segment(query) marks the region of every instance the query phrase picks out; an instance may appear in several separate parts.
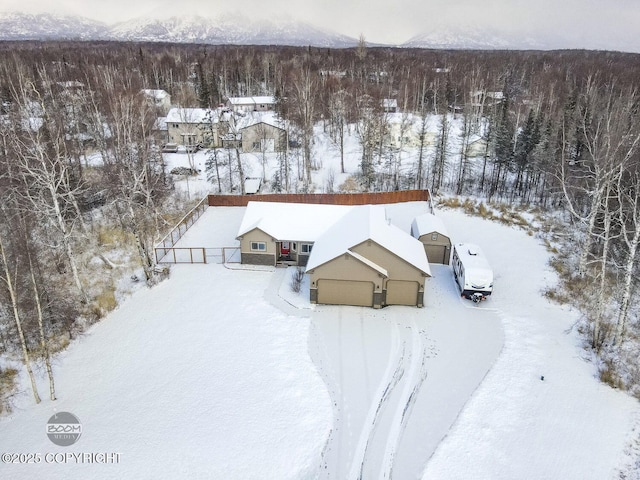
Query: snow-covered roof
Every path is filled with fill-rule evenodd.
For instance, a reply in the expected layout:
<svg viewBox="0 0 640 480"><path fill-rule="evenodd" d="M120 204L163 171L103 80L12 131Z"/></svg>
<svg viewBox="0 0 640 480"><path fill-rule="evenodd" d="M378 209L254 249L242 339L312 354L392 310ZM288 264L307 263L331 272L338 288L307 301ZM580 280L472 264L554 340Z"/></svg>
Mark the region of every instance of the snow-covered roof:
<svg viewBox="0 0 640 480"><path fill-rule="evenodd" d="M390 99L386 98L384 99L383 100L383 108L387 109L388 108L397 108L398 104L396 99Z"/></svg>
<svg viewBox="0 0 640 480"><path fill-rule="evenodd" d="M237 237L241 237L252 230L257 228L278 240L287 241L314 242L333 224L353 208L352 206L334 205L309 204L270 202L261 202L257 201L248 203L242 222L238 231Z"/></svg>
<svg viewBox="0 0 640 480"><path fill-rule="evenodd" d="M254 194L258 192L261 186L262 180L261 178L246 178L244 183L245 189L245 193L248 194Z"/></svg>
<svg viewBox="0 0 640 480"><path fill-rule="evenodd" d="M169 110L166 118L168 123L178 123L199 124L204 123L207 118L210 118L213 123L215 123L221 120L221 113L216 109L188 108L174 107Z"/></svg>
<svg viewBox="0 0 640 480"><path fill-rule="evenodd" d="M414 219L411 230L414 237L418 239L423 235L424 235L436 232L444 236L449 237L448 233L443 221L438 217L430 213L426 213L419 216Z"/></svg>
<svg viewBox="0 0 640 480"><path fill-rule="evenodd" d="M471 278L474 277L481 278L489 283L493 281L493 272L483 252L479 246L471 243L461 243L455 245L455 249L459 257L465 268L465 274Z"/></svg>
<svg viewBox="0 0 640 480"><path fill-rule="evenodd" d="M154 123L153 130L166 131L167 129L167 118L165 117L158 117Z"/></svg>
<svg viewBox="0 0 640 480"><path fill-rule="evenodd" d="M262 123L281 129L284 129L284 122L279 118L275 112L271 111L267 111L263 112L252 112L237 119L235 123L236 128L238 131L248 127Z"/></svg>
<svg viewBox="0 0 640 480"><path fill-rule="evenodd" d="M379 205L356 206L328 229L315 243L307 265L307 271L326 263L350 251L354 247L367 240L371 240L393 253L424 273L430 276L430 269L422 243L395 226L387 222L384 207Z"/></svg>
<svg viewBox="0 0 640 480"><path fill-rule="evenodd" d="M170 95L165 90L157 89L144 89L142 90L143 94L144 94L157 100L162 100L168 97Z"/></svg>
<svg viewBox="0 0 640 480"><path fill-rule="evenodd" d="M276 102L275 97L271 96L253 96L249 97L228 97L228 102L235 106L240 105L269 104L275 104Z"/></svg>

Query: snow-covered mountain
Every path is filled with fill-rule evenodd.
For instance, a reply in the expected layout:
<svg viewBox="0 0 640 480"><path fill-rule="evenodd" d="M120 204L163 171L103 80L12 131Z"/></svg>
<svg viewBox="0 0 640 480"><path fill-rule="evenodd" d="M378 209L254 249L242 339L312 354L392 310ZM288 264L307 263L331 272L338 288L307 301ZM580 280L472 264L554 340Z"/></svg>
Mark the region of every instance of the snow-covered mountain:
<svg viewBox="0 0 640 480"><path fill-rule="evenodd" d="M82 40L99 39L108 37L109 28L106 24L78 16L51 14L30 14L13 12L0 14L0 40L64 39L78 39Z"/></svg>
<svg viewBox="0 0 640 480"><path fill-rule="evenodd" d="M443 49L459 49L492 50L504 49L517 50L546 50L569 49L613 50L629 52L640 52L640 40L634 36L625 34L622 30L615 36L609 36L595 35L591 32L579 33L567 31L555 31L532 28L528 31L522 29L517 32L494 26L454 24L456 25L436 25L415 36L403 44L401 47Z"/></svg>
<svg viewBox="0 0 640 480"><path fill-rule="evenodd" d="M228 44L292 45L296 46L345 47L355 45L358 41L350 37L318 28L309 24L292 20L254 21L238 15L228 15L213 19L196 16L176 16L162 19L154 18L139 18L113 25L109 25L80 17L49 14L32 15L19 13L0 14L0 40L55 39L108 40L189 43Z"/></svg>

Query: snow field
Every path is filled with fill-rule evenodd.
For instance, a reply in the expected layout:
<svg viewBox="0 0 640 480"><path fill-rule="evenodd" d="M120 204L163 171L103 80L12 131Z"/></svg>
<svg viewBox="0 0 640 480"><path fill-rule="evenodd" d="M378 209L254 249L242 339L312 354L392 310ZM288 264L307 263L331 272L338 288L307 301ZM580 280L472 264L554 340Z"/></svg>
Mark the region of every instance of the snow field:
<svg viewBox="0 0 640 480"><path fill-rule="evenodd" d="M172 267L171 278L154 288L141 290L69 348L57 362L56 375L59 400L28 407L1 422L0 452L111 451L123 454L119 465L0 465L0 475L5 478L155 478L294 479L313 478L332 420L327 392L307 354L308 320L284 315L261 298L271 279L270 272L230 271L220 265L188 265ZM43 431L47 420L56 411L71 411L83 422L84 432L77 444L65 450L50 443Z"/></svg>

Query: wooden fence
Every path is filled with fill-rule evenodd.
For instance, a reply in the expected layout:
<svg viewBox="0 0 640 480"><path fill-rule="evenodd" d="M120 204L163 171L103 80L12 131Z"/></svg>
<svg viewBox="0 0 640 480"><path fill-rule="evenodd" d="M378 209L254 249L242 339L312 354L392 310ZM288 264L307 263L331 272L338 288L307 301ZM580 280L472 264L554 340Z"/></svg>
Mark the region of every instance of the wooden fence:
<svg viewBox="0 0 640 480"><path fill-rule="evenodd" d="M387 192L342 194L267 194L245 195L208 195L208 206L246 206L250 201L271 202L294 203L326 204L345 205L388 204L415 201L427 201L431 206L431 199L429 191L425 190L411 190Z"/></svg>
<svg viewBox="0 0 640 480"><path fill-rule="evenodd" d="M268 194L246 195L209 195L201 200L155 247L155 259L157 264L172 263L240 263L240 247L219 247L215 248L197 247L175 247L177 242L200 217L208 206L245 206L251 201L293 203L350 205L386 204L417 201L424 201L428 203L429 209L433 214L433 209L429 190L407 190L404 191L344 194Z"/></svg>

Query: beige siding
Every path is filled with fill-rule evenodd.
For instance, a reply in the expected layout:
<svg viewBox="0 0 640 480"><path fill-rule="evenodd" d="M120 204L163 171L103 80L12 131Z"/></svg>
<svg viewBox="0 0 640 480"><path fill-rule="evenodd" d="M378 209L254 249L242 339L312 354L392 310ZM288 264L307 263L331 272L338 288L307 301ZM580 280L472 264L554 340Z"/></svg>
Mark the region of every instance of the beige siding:
<svg viewBox="0 0 640 480"><path fill-rule="evenodd" d="M362 306L373 306L373 298L374 286L373 282L342 280L322 279L317 282L318 290L318 303L325 304Z"/></svg>
<svg viewBox="0 0 640 480"><path fill-rule="evenodd" d="M420 285L418 282L393 280L388 280L387 282L386 305L409 305L414 306L418 304L418 293Z"/></svg>
<svg viewBox="0 0 640 480"><path fill-rule="evenodd" d="M247 253L258 254L263 253L265 254L276 255L276 245L271 236L257 228L244 234L240 243L242 253ZM251 242L266 242L266 251L263 252L251 250Z"/></svg>
<svg viewBox="0 0 640 480"><path fill-rule="evenodd" d="M375 291L382 292L383 280L381 274L354 258L346 255L341 256L315 268L310 273L310 279L312 288L314 288L320 279L346 279L350 280L375 282Z"/></svg>
<svg viewBox="0 0 640 480"><path fill-rule="evenodd" d="M286 135L284 130L264 123L260 123L247 127L241 130L242 138L242 150L245 152L252 152L271 151L281 151L286 149Z"/></svg>
<svg viewBox="0 0 640 480"><path fill-rule="evenodd" d="M398 280L417 281L422 287L424 284L424 276L420 270L376 243L372 241L368 240L351 249L353 251L363 256L378 265L386 269L390 279Z"/></svg>
<svg viewBox="0 0 640 480"><path fill-rule="evenodd" d="M429 262L432 263L444 264L448 265L450 263L451 243L450 238L436 232L431 233L420 236L419 240L424 244L425 251Z"/></svg>

